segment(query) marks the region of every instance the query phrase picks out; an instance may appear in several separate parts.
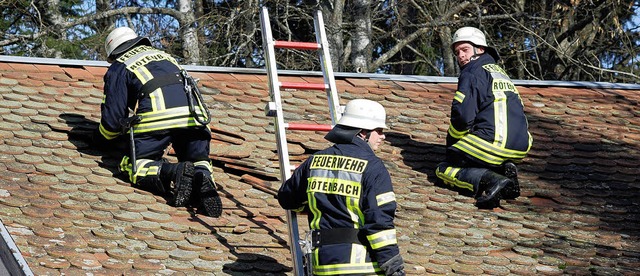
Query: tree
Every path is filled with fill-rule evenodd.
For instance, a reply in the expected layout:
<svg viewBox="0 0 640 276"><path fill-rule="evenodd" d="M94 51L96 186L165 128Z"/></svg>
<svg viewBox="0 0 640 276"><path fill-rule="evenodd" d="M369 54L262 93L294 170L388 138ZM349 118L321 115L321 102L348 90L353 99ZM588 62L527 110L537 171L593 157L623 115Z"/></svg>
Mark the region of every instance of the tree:
<svg viewBox="0 0 640 276"><path fill-rule="evenodd" d="M261 68L264 64L259 15L262 5L269 9L274 37L279 40L314 41L313 16L317 10L322 10L334 71L454 76L459 72L450 47L452 33L461 26L475 26L484 31L490 44L500 52L504 66L515 79L576 80L621 82L639 82L640 37L637 26L639 3L634 0L595 0L591 1L545 0L520 0L508 2L495 0L382 0L378 1L364 0L172 0L164 1L132 0L120 1L96 0L95 5L85 0L36 0L28 1L0 1L3 17L0 21L0 54L81 59L104 59L103 40L112 27L126 25L133 27L142 35L149 37L156 46L174 55L180 63L232 67ZM315 52L292 50L278 50L278 66L285 69L298 70L319 70L318 58Z"/></svg>

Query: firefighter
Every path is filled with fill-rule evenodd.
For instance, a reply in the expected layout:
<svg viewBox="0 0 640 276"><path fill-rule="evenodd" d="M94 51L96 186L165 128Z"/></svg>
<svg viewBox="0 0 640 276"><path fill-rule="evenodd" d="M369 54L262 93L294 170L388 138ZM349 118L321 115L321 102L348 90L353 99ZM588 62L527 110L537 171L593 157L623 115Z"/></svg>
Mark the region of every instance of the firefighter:
<svg viewBox="0 0 640 276"><path fill-rule="evenodd" d="M106 145L120 135L133 131L130 147L134 151L124 156L119 166L120 171L127 173L129 179L135 186L167 196L169 204L178 207L189 206L196 207L208 216L219 217L222 211L222 206L212 175L213 170L209 156L211 134L206 121L208 114L199 94L186 86L186 73L172 56L151 46L149 38L139 36L129 27L119 27L109 33L105 42L107 61L111 63L104 77L104 94L101 106L101 118L99 127L94 134L94 143L98 145ZM168 162L162 157L170 143L177 156L178 163ZM126 122L132 118L138 119L130 127Z"/></svg>
<svg viewBox="0 0 640 276"><path fill-rule="evenodd" d="M380 146L385 138L383 130L387 128L385 110L379 103L364 99L355 99L347 103L343 115L336 125L325 137L333 146L313 154L294 171L292 176L280 188L278 194L279 204L284 208L298 212L304 211L309 213L308 220L311 231L313 249L311 258L313 275L404 275L404 265L397 242L394 221L396 202L390 176L382 161L374 153Z"/></svg>
<svg viewBox="0 0 640 276"><path fill-rule="evenodd" d="M522 101L516 88L502 67L495 63L499 60L498 51L487 45L484 33L475 27L463 27L455 32L451 46L461 70L455 95L452 102L449 128L446 140L446 161L437 165L436 174L445 184L473 192L478 208L491 208L498 207L501 199L514 199L520 196L520 190L515 162L521 161L530 150L533 140L528 130L528 123L525 115Z"/></svg>

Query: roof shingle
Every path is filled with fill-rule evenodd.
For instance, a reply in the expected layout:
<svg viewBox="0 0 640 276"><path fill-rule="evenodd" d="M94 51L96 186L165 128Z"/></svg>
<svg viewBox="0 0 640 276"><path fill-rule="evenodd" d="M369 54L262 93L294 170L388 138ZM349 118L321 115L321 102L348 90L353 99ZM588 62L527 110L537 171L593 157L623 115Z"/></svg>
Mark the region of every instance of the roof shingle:
<svg viewBox="0 0 640 276"><path fill-rule="evenodd" d="M225 210L219 220L195 214L190 209L169 207L163 198L131 186L117 174L120 152L104 152L89 148L85 138L98 121L105 66L40 64L26 58L24 62L0 61L0 170L0 217L32 271L36 274L112 274L196 273L263 275L292 274L285 215L272 195L279 185L278 161L272 119L265 116L264 107L269 100L265 73L235 71L223 72L200 66L189 70L199 80L205 100L212 112L212 159ZM627 275L640 273L640 224L639 215L640 113L638 107L640 87L614 88L547 83L519 85L535 141L530 154L519 167L523 197L505 202L500 210L477 210L473 205L473 199L434 185L434 166L444 158L444 141L448 124L448 110L456 83L385 79L338 75L340 103L362 97L379 101L388 111L387 141L379 154L392 174L399 207L397 217L398 237L409 274L442 273L508 275L610 274ZM330 124L324 92L286 90L282 94L287 121ZM322 132L289 131L287 137L292 161L297 164L313 152L329 145ZM287 74L281 81L322 82L321 77ZM299 229L308 229L302 216ZM167 158L175 161L171 151Z"/></svg>

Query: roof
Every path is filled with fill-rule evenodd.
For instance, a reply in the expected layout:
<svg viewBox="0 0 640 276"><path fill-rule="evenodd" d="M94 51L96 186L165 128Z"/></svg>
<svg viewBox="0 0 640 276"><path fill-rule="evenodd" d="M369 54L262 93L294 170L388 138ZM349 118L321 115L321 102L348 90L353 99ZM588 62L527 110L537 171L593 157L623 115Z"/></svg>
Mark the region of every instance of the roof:
<svg viewBox="0 0 640 276"><path fill-rule="evenodd" d="M212 113L212 158L225 209L222 217L217 219L195 214L190 209L169 207L163 198L136 188L117 176L118 151L104 152L90 148L85 137L98 122L106 63L66 60L0 57L0 171L0 218L34 274L196 274L237 275L292 274L285 215L272 195L280 184L273 119L265 116L265 106L270 100L264 71L191 66L187 69L200 81L202 94ZM387 140L379 153L391 173L398 204L396 223L400 248L409 274L490 274L494 275L627 274L640 274L640 132L639 85L516 81L526 109L534 142L531 152L519 167L522 196L493 210L480 210L473 206L473 199L434 184L434 166L443 159L449 109L455 87L455 78L353 74L336 74L341 105L354 98L366 98L380 102L388 112ZM287 90L282 93L287 122L330 123L323 92ZM288 131L287 138L292 161L297 164L316 151L329 145L321 132ZM281 81L322 82L317 73L284 72ZM302 231L308 228L303 217L299 222Z"/></svg>

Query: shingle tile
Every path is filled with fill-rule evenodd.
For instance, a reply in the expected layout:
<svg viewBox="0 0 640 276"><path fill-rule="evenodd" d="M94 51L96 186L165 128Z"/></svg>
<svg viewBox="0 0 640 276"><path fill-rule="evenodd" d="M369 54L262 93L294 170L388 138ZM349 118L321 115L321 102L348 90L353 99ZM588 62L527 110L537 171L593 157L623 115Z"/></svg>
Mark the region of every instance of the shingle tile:
<svg viewBox="0 0 640 276"><path fill-rule="evenodd" d="M117 233L114 240L97 237L93 231L82 237L94 254L84 256L97 273L113 274L150 272L169 267L187 274L194 271L220 273L224 271L263 273L292 273L283 220L284 212L267 190L278 185L277 158L271 118L264 117L263 102L269 101L266 76L258 74L191 72L201 79L205 101L213 103L212 115L214 175L221 186L225 212L219 220L192 214L191 209L169 207L164 199L131 186L112 174L119 160L99 159L97 150L86 156L90 146L66 134L72 127L60 117L62 113L78 113L98 122L103 85L101 76L107 67L67 67L34 65L33 72L8 72L0 62L0 117L1 151L0 167L7 169L0 186L9 196L0 196L0 216L12 216L4 220L47 236L47 229L62 229L66 232L105 230ZM604 233L637 229L637 221L630 196L640 188L635 182L638 166L633 148L639 139L637 103L640 98L626 90L519 86L529 117L535 146L519 169L523 196L515 200L506 201L502 209L478 212L472 199L447 189L435 188L427 175L443 156L450 102L456 84L399 82L351 78L337 78L342 104L358 96L378 100L388 109L391 131L405 136L390 135L380 154L390 165L400 211L397 222L401 251L416 253L404 255L409 274L420 275L426 272L504 274L544 274L555 275L577 271L587 262L598 272L614 264L631 268L635 265L620 254L588 250L571 243L550 243L558 240L544 233L553 233L582 240L603 240ZM286 119L310 123L328 123L327 104L322 92L310 91L281 91L288 107ZM288 135L293 162L301 162L309 152L328 146L322 135L296 134ZM57 264L37 261L41 256L31 257L36 271L52 270L69 273L78 272L78 257L68 257L69 263ZM108 255L124 257L128 254L113 249L143 249L132 263ZM558 268L567 260L559 258L567 248L576 252L567 269ZM280 81L321 81L319 77L285 76ZM417 226L422 230L414 234L424 240L409 242L405 235ZM234 253L212 236L214 232L225 235L225 242L233 246ZM626 246L617 235L605 242L622 248ZM261 241L267 248L241 246L252 241ZM418 250L425 242L438 243L432 250ZM41 246L47 242L29 244L20 236L19 246ZM245 259L246 253L262 255L267 262L255 258ZM155 259L158 266L145 266L144 259ZM223 266L221 263L239 260L246 264ZM29 252L47 252L39 247ZM272 242L275 233L282 241ZM608 191L599 187L606 182Z"/></svg>

